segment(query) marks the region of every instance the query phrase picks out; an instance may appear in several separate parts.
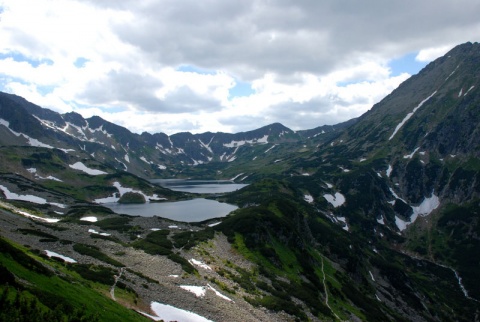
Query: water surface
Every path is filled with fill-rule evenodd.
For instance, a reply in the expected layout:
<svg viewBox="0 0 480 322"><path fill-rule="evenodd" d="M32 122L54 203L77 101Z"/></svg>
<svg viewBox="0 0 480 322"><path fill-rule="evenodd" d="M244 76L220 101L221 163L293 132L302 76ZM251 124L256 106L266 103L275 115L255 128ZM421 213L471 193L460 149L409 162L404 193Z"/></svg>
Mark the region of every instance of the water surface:
<svg viewBox="0 0 480 322"><path fill-rule="evenodd" d="M247 186L247 184L240 184L227 180L197 180L175 179L152 179L151 182L172 190L193 193L202 193L218 194L232 192Z"/></svg>
<svg viewBox="0 0 480 322"><path fill-rule="evenodd" d="M103 205L111 209L115 212L121 214L125 214L135 216L151 217L156 216L166 218L177 221L190 222L197 222L213 218L225 216L237 208L236 206L229 204L202 198L198 198L190 200L173 202L159 202L139 204L131 204L109 203Z"/></svg>

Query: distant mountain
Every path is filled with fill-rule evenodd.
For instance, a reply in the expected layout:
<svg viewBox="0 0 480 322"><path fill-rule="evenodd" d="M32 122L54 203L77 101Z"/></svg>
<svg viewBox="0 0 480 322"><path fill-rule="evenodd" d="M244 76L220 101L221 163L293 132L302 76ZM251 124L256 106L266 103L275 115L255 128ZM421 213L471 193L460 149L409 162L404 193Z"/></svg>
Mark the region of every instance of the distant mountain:
<svg viewBox="0 0 480 322"><path fill-rule="evenodd" d="M140 135L131 132L125 128L104 120L97 116L85 119L79 114L72 112L63 115L40 107L12 94L0 93L0 119L4 134L0 139L1 145L22 145L51 147L67 150L81 150L89 154L95 159L121 170L128 171L144 177L171 176L180 171L177 167L192 166L212 162L233 162L246 147L263 146L265 150L278 143L297 142L310 138L327 137L336 131L349 125L352 121L336 126L323 126L315 129L295 132L280 124L276 123L251 131L232 134L226 133L212 133L192 134L188 132L180 133L169 136L163 133L152 134L145 132Z"/></svg>

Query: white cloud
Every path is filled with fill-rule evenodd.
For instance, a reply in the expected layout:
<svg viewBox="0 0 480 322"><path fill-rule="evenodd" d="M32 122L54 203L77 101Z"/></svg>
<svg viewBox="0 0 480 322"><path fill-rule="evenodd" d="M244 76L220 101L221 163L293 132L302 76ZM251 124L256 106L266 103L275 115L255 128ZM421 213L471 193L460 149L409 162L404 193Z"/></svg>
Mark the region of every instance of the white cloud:
<svg viewBox="0 0 480 322"><path fill-rule="evenodd" d="M439 47L436 47L424 49L420 50L415 59L416 60L420 62L427 62L427 63L437 58L446 54L453 46L443 46Z"/></svg>
<svg viewBox="0 0 480 322"><path fill-rule="evenodd" d="M61 112L76 111L86 117L95 114L137 132L143 131L173 133L181 131L245 131L273 122L280 122L297 130L340 122L363 113L407 78L407 73L393 77L387 63L409 53L418 53L415 59L425 63L443 54L456 44L477 40L480 33L479 2L467 0L437 0L433 14L430 3L414 3L407 5L402 1L372 1L367 3L346 5L341 2L297 2L249 0L238 2L212 0L207 4L194 0L90 1L60 0L4 0L0 23L0 90L18 94L39 105ZM231 97L237 82L250 84L253 91L246 96ZM191 67L191 71L182 70L182 66Z"/></svg>

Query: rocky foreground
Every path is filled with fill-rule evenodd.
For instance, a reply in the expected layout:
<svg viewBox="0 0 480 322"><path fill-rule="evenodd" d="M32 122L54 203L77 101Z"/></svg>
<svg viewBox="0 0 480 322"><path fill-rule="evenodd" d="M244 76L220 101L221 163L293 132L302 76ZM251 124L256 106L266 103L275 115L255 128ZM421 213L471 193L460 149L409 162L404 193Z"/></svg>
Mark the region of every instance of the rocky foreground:
<svg viewBox="0 0 480 322"><path fill-rule="evenodd" d="M26 246L32 250L38 250L40 254L46 255L47 251L64 256L69 260L74 260L78 264L89 264L109 267L118 272L115 277L130 289L134 296L134 301L115 296L115 286L105 295L132 309L154 315L149 306L154 301L190 311L214 321L290 321L295 319L286 314L271 312L261 308L256 308L244 300L244 295L250 295L230 277L237 276L244 270L252 272L258 269L241 256L231 246L224 235L217 233L214 239L200 244L188 250L180 249L175 250L196 268L197 272L190 274L186 273L179 264L172 261L165 256L153 255L126 245L130 238L127 234L111 230L107 232L99 230L95 223L86 221L79 223L65 222L47 223L20 215L3 208L0 212L0 235L18 244ZM149 233L158 229L169 229L171 235L185 230L198 230L202 228L184 223L177 223L159 218L134 217L132 223L140 233L136 236L139 240ZM90 256L82 255L73 249L76 244L91 245L98 248L109 257L123 264L125 268L120 268ZM103 239L98 236L108 237L119 241Z"/></svg>

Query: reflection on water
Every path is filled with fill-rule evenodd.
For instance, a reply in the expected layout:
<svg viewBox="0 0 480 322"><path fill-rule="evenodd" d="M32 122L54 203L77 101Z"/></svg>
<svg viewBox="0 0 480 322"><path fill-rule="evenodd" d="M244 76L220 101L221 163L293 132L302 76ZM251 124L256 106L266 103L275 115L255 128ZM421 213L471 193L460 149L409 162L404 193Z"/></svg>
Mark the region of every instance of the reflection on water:
<svg viewBox="0 0 480 322"><path fill-rule="evenodd" d="M114 203L104 204L104 206L108 207L117 213L135 216L151 217L156 216L171 219L176 221L191 222L197 222L213 218L225 216L237 208L236 206L207 199L199 198L190 200L174 202L147 203L143 204L124 204Z"/></svg>

